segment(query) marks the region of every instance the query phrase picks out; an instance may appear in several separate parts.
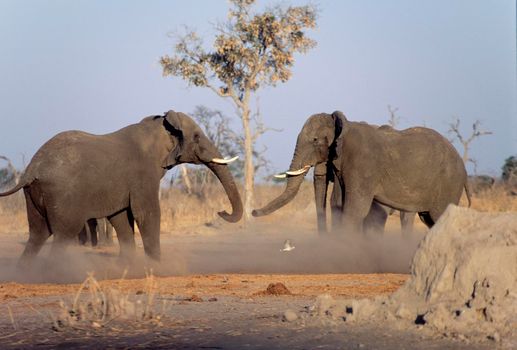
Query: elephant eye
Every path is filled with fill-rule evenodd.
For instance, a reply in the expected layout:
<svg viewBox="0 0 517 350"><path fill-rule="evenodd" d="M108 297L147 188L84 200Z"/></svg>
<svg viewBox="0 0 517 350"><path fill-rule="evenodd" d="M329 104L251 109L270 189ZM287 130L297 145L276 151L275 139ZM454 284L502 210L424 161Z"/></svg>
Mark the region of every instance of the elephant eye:
<svg viewBox="0 0 517 350"><path fill-rule="evenodd" d="M316 138L315 136L313 139L313 142L317 142L318 140L317 136Z"/></svg>
<svg viewBox="0 0 517 350"><path fill-rule="evenodd" d="M194 136L194 141L197 142L198 142L200 138L200 134L199 133L195 133Z"/></svg>

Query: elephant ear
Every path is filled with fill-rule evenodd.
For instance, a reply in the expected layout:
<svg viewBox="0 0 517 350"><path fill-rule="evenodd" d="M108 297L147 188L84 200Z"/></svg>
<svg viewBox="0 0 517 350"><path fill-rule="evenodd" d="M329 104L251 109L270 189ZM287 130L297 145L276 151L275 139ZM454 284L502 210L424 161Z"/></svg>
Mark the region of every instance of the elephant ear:
<svg viewBox="0 0 517 350"><path fill-rule="evenodd" d="M340 111L335 111L332 113L332 117L334 121L335 129L335 135L334 140L338 140L337 139L341 134L343 130L344 125L347 120L344 114Z"/></svg>
<svg viewBox="0 0 517 350"><path fill-rule="evenodd" d="M167 123L166 127L169 132L175 136L177 136L178 133L182 133L183 126L182 124L182 120L180 114L172 110L166 112L164 118L164 119Z"/></svg>
<svg viewBox="0 0 517 350"><path fill-rule="evenodd" d="M170 133L173 138L175 145L173 149L164 161L163 168L169 169L178 163L177 159L180 153L183 142L182 122L179 113L171 110L165 113L163 124L166 130Z"/></svg>
<svg viewBox="0 0 517 350"><path fill-rule="evenodd" d="M345 115L340 111L336 111L331 114L334 124L334 139L329 148L329 158L331 161L336 160L339 156L337 150L339 149L338 144L341 139L340 137L343 131L345 123L347 122Z"/></svg>

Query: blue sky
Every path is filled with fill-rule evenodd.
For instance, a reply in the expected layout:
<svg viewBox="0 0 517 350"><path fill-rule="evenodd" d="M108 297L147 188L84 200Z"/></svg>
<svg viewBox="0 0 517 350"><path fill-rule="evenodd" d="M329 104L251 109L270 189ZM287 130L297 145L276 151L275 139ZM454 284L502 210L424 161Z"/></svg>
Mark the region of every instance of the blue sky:
<svg viewBox="0 0 517 350"><path fill-rule="evenodd" d="M387 104L398 107L401 128L423 124L445 134L453 117L460 117L465 135L475 120L481 120L483 128L493 131L494 135L482 137L473 143L471 154L478 162L478 172L499 175L504 159L517 152L516 19L515 1L440 0L432 1L395 0L391 1L323 1L314 2L320 10L317 29L309 33L318 43L317 48L296 57L293 77L289 82L259 91L261 113L266 124L284 131L266 134L259 142L268 146L267 156L277 170L283 170L289 165L297 135L305 120L314 113L342 110L349 119L379 124L386 123L389 116ZM21 166L23 153L27 161L44 142L60 131L77 129L99 134L110 132L140 120L144 116L172 109L189 113L198 105L222 110L233 117L233 107L208 89L190 88L179 78L162 77L159 56L172 53L174 41L167 34L182 31L184 25L197 30L208 44L213 38L212 24L227 17L228 2L210 0L184 1L58 0L48 1L0 0L0 154L8 156ZM277 4L277 1L258 1L258 8ZM290 4L305 4L302 0Z"/></svg>

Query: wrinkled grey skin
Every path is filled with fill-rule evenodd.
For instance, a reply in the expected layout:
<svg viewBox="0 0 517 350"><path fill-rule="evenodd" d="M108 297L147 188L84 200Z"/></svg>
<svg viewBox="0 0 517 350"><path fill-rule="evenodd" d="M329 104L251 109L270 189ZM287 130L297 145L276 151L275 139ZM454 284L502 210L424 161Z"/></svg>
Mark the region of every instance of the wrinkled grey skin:
<svg viewBox="0 0 517 350"><path fill-rule="evenodd" d="M314 184L319 228L325 225L326 198L329 179L328 173L332 169L344 192L344 200L342 222L345 232L362 232L363 222L370 211L373 202L385 205L404 212L417 212L426 225L431 228L450 203L457 204L465 187L470 204L470 197L466 186L467 176L463 161L450 142L434 130L418 127L398 131L391 128L379 128L367 124L348 121L340 111L332 114L319 114L311 116L304 125L298 137L294 154L290 167L291 172L300 169L307 165L315 166ZM251 215L258 216L267 215L283 206L294 198L304 178L303 174L288 177L287 185L283 193L264 207L253 211Z"/></svg>
<svg viewBox="0 0 517 350"><path fill-rule="evenodd" d="M368 232L383 233L388 216L394 213L394 209L393 209L373 201L370 210L363 223L364 227L364 231ZM335 181L333 176L331 181L334 183L330 199L332 230L337 233L341 228L343 209L343 193L339 181ZM415 212L400 212L400 219L402 235L407 238L413 231ZM324 225L319 225L320 232L325 229Z"/></svg>
<svg viewBox="0 0 517 350"><path fill-rule="evenodd" d="M67 131L54 136L37 151L15 188L0 195L6 196L23 188L26 199L30 236L20 259L22 265L30 262L50 235L54 235L51 254L59 253L64 244L76 239L84 224L88 219L107 217L116 230L120 246L121 257L131 257L135 251L134 232L134 220L139 227L146 255L156 260L160 260L160 207L158 199L160 180L169 168L181 163L205 164L220 179L232 206L233 213L219 212L220 217L230 222L237 222L241 218L243 211L241 199L231 174L226 165L212 163L212 159L221 158L221 154L192 119L185 114L169 111L163 116L148 116L140 122L106 135L94 135L78 131Z"/></svg>

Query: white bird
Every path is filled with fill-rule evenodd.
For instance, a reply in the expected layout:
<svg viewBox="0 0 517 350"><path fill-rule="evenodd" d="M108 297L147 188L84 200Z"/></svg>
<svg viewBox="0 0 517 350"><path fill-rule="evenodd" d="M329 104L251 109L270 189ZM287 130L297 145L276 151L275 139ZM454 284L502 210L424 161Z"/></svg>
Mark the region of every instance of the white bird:
<svg viewBox="0 0 517 350"><path fill-rule="evenodd" d="M283 249L280 249L280 251L286 252L291 251L295 249L295 246L292 245L290 239L286 239L288 240L285 240Z"/></svg>

